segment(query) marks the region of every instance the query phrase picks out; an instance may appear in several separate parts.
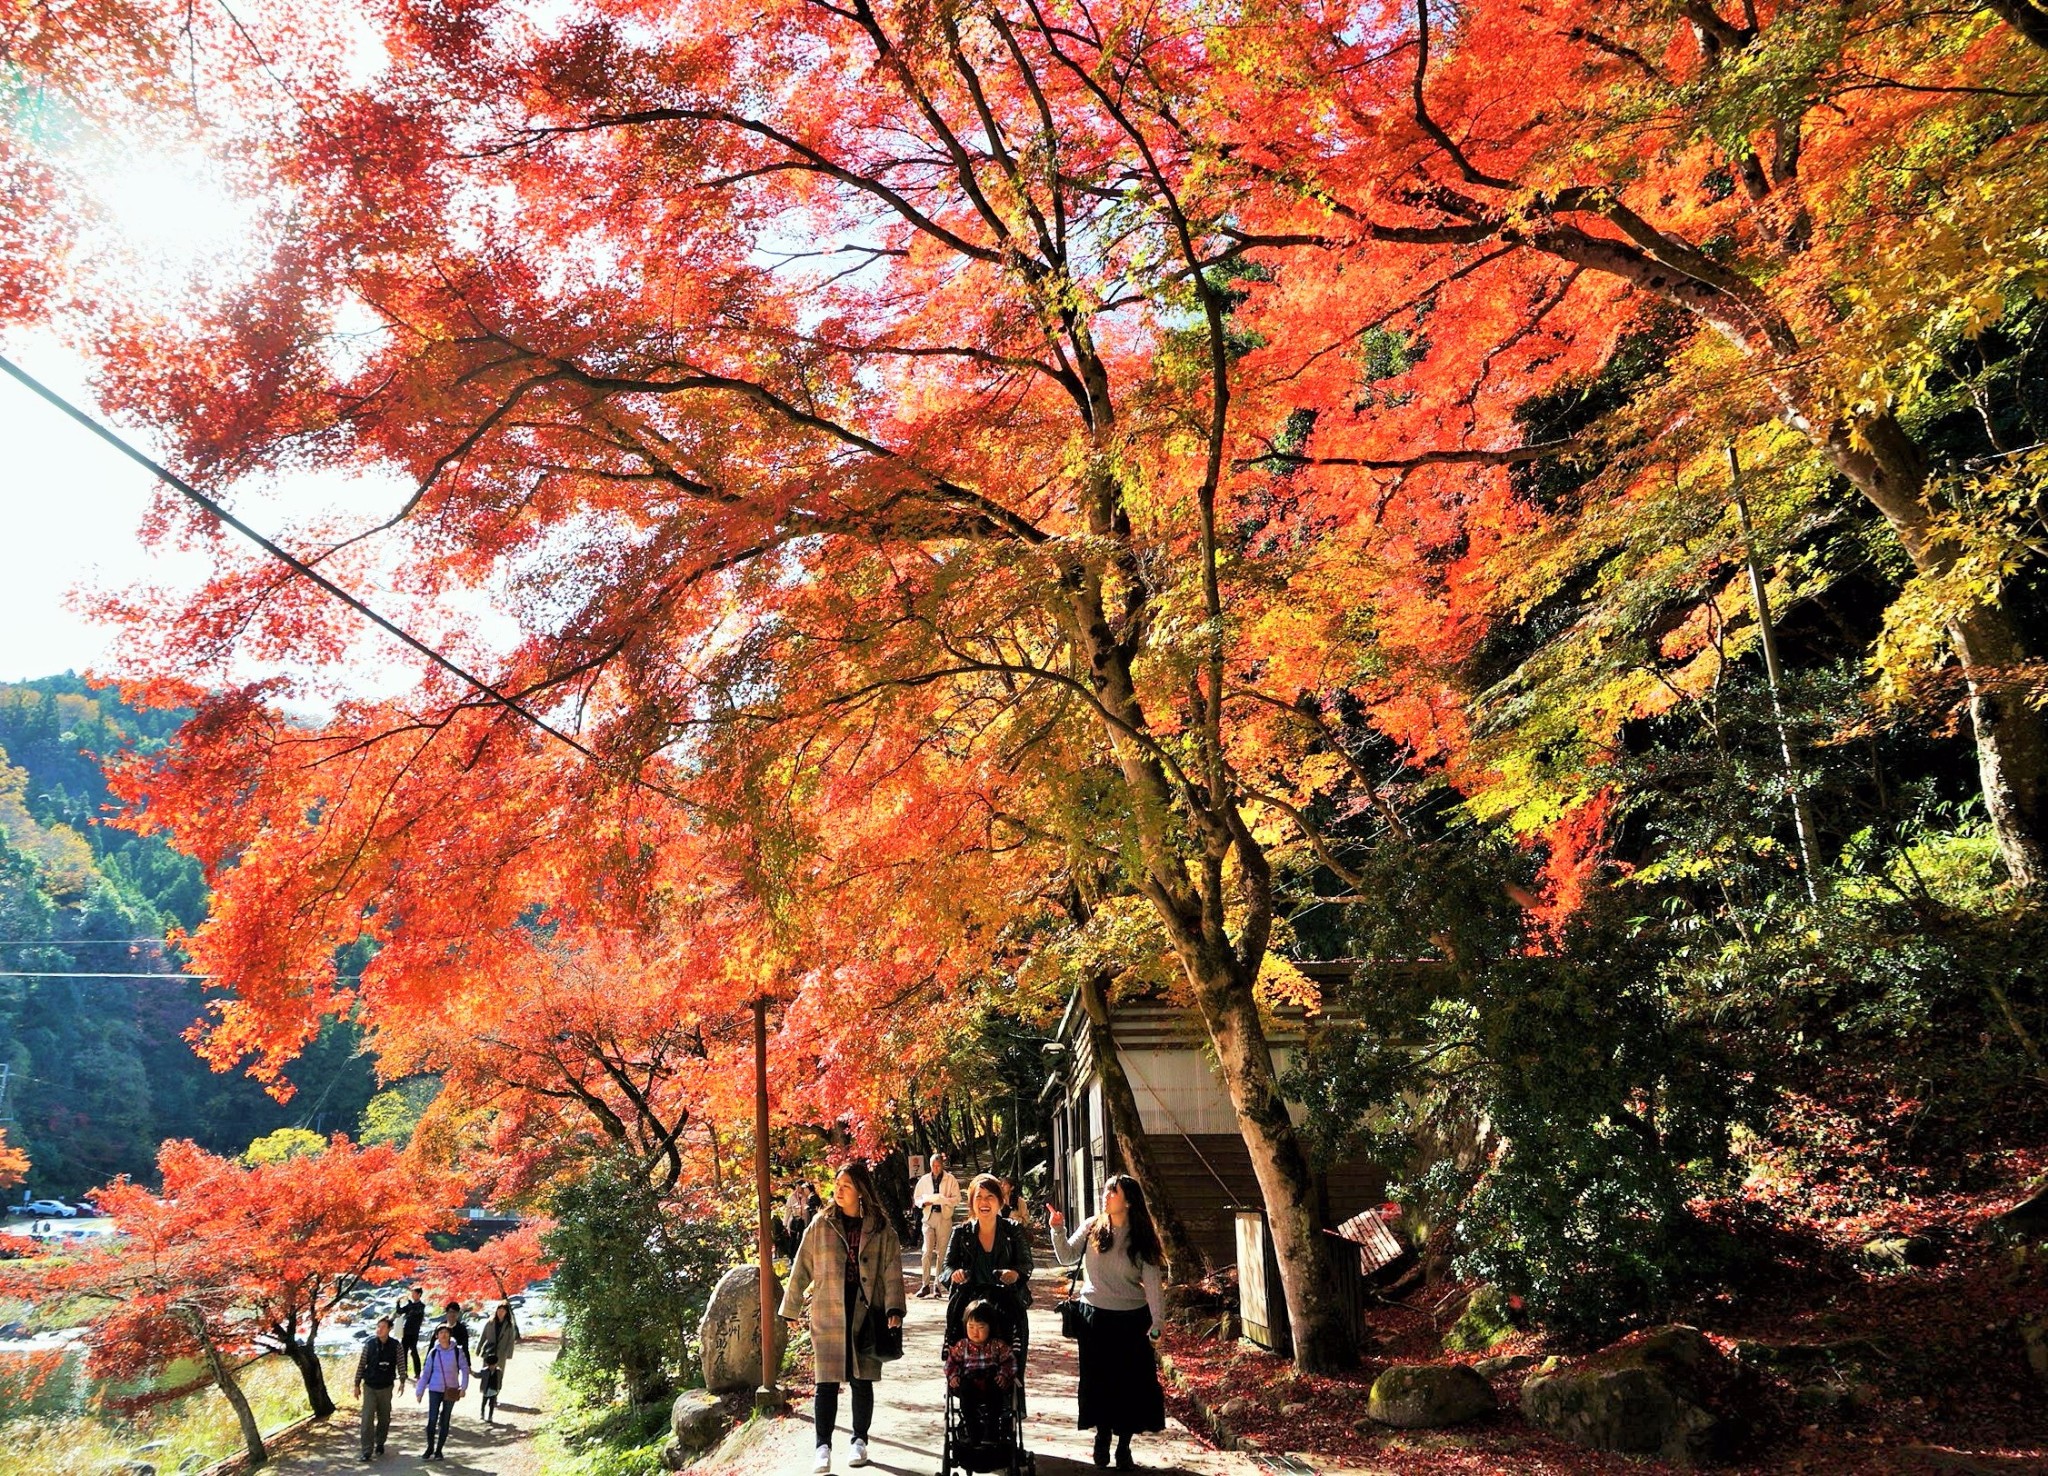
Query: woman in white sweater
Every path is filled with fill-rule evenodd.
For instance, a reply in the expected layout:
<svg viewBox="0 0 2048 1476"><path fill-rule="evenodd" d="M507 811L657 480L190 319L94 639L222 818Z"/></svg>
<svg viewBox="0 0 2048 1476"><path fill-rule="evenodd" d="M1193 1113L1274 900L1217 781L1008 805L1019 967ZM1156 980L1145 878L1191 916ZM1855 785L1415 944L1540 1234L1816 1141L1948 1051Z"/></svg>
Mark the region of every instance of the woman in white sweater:
<svg viewBox="0 0 2048 1476"><path fill-rule="evenodd" d="M1056 1253L1065 1265L1078 1255L1085 1279L1077 1295L1083 1307L1084 1325L1076 1343L1079 1361L1078 1427L1095 1429L1094 1458L1096 1466L1109 1466L1112 1434L1116 1440L1115 1464L1120 1469L1135 1469L1130 1443L1132 1434L1164 1430L1164 1400L1153 1347L1163 1327L1163 1249L1137 1179L1117 1174L1105 1184L1102 1211L1070 1236L1064 1234L1064 1218L1056 1208L1050 1215Z"/></svg>

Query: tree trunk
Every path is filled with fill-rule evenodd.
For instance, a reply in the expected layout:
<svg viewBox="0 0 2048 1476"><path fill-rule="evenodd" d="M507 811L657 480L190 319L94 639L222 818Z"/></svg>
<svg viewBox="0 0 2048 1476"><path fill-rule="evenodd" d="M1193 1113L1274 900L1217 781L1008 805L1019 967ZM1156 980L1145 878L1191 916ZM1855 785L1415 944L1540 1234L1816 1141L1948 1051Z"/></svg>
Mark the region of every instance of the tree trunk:
<svg viewBox="0 0 2048 1476"><path fill-rule="evenodd" d="M1229 937L1225 860L1234 853L1248 893L1270 882L1264 856L1218 785L1205 797L1174 788L1147 737L1149 727L1132 678L1129 655L1119 646L1102 606L1100 577L1083 567L1073 580L1072 630L1087 656L1108 739L1124 778L1144 868L1139 887L1162 924L1192 986L1264 1200L1293 1334L1295 1366L1304 1373L1331 1373L1351 1365L1356 1338L1335 1301L1307 1159L1281 1096L1252 988L1270 936L1270 895L1245 908L1236 946ZM1192 876L1184 840L1200 839L1200 882Z"/></svg>
<svg viewBox="0 0 2048 1476"><path fill-rule="evenodd" d="M318 1421L332 1417L336 1407L325 1383L324 1366L313 1343L290 1337L285 1340L285 1352L299 1372L308 1400L312 1417Z"/></svg>
<svg viewBox="0 0 2048 1476"><path fill-rule="evenodd" d="M1963 611L1949 623L1948 634L1967 685L1984 804L2011 882L2024 891L2048 888L2048 720L2025 701L2019 689L2021 670L2035 655L2002 608L1987 603ZM1963 551L1937 528L1935 509L1928 504L1926 461L1919 448L1891 415L1885 414L1831 428L1826 446L1836 467L1885 515L1920 575L1937 579L1951 572Z"/></svg>
<svg viewBox="0 0 2048 1476"><path fill-rule="evenodd" d="M2048 5L2044 5L2038 0L1986 0L1987 5L2026 40L2037 47L2048 50Z"/></svg>
<svg viewBox="0 0 2048 1476"><path fill-rule="evenodd" d="M1801 364L1809 350L1764 292L1669 236L1658 237L1658 247L1677 267L1630 242L1599 238L1568 228L1547 228L1522 237L1550 255L1621 279L1695 314L1761 365L1788 422L1805 435L1888 521L1920 574L1937 578L1952 570L1962 550L1940 531L1927 495L1928 467L1921 448L1890 413L1848 418L1837 416ZM1985 605L1957 617L1948 632L1968 686L1984 801L2011 882L2026 892L2048 887L2048 722L2018 695L2015 670L2035 655L2003 610ZM1640 241L1652 229L1617 205L1609 218ZM2017 1L2000 12L2019 28L2042 7Z"/></svg>
<svg viewBox="0 0 2048 1476"><path fill-rule="evenodd" d="M251 1467L261 1466L267 1462L268 1454L252 1409L232 1370L205 1326L203 1314L194 1311L189 1316L216 1383L234 1411Z"/></svg>
<svg viewBox="0 0 2048 1476"><path fill-rule="evenodd" d="M1184 1282L1203 1278L1210 1269L1205 1255L1191 1239L1154 1160L1139 1108L1117 1047L1102 979L1088 974L1080 985L1080 997L1088 1028L1090 1045L1109 1121L1128 1171L1140 1182L1163 1244L1171 1279Z"/></svg>
<svg viewBox="0 0 2048 1476"><path fill-rule="evenodd" d="M1203 950L1194 959L1182 954L1261 1190L1292 1331L1295 1367L1306 1373L1330 1373L1349 1366L1356 1359L1357 1337L1333 1292L1329 1255L1318 1212L1316 1185L1279 1088L1270 1051L1257 1011L1250 980L1242 977L1235 959Z"/></svg>

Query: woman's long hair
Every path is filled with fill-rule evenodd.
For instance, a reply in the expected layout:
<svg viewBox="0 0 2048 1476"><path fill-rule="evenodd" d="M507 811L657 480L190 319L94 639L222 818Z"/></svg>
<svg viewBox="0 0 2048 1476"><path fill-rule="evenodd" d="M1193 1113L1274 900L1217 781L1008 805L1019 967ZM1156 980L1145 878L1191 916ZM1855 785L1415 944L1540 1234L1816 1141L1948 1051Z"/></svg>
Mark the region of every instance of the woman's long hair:
<svg viewBox="0 0 2048 1476"><path fill-rule="evenodd" d="M1127 1211L1127 1250L1135 1264L1149 1263L1163 1267L1165 1263L1162 1244L1139 1181L1128 1175L1113 1175L1104 1188L1118 1187L1124 1197ZM1097 1249L1106 1253L1113 1245L1114 1228L1105 1209L1096 1216L1093 1229Z"/></svg>
<svg viewBox="0 0 2048 1476"><path fill-rule="evenodd" d="M863 1160L849 1159L837 1166L834 1173L834 1184L841 1175L854 1181L859 1196L860 1218L864 1220L880 1218L884 1212L867 1164ZM835 1214L841 1213L835 1201L829 1201L829 1206Z"/></svg>

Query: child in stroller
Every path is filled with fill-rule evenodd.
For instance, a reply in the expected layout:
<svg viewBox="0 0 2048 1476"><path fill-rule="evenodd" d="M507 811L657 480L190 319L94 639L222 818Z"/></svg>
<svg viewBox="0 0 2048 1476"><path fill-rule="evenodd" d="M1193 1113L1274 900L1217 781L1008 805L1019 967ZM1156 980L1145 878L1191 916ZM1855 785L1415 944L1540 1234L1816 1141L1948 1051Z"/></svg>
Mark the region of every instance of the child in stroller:
<svg viewBox="0 0 2048 1476"><path fill-rule="evenodd" d="M948 1371L946 1458L942 1476L956 1466L966 1470L1023 1472L1034 1468L1020 1438L1025 1406L1023 1376L1028 1344L1031 1254L1023 1228L1001 1217L1004 1190L1000 1181L987 1174L976 1176L967 1195L972 1218L956 1227L946 1249L944 1280L950 1289L943 1345ZM977 1341L967 1321L977 1312L987 1336ZM965 1406L973 1395L978 1417L970 1430ZM1006 1366L1007 1381L994 1377L997 1364Z"/></svg>
<svg viewBox="0 0 2048 1476"><path fill-rule="evenodd" d="M941 1476L957 1467L968 1472L1021 1471L1027 1462L1018 1437L1021 1385L1018 1361L1003 1314L990 1299L978 1298L967 1304L962 1315L963 1336L949 1345L946 1354L946 1437Z"/></svg>

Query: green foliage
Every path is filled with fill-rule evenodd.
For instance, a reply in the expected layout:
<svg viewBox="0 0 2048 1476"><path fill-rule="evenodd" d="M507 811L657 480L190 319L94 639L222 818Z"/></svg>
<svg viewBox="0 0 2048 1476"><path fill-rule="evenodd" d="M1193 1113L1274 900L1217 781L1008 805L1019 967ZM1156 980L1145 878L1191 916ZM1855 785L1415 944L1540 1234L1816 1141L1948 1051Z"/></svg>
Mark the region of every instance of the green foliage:
<svg viewBox="0 0 2048 1476"><path fill-rule="evenodd" d="M659 1402L632 1405L590 1401L581 1387L553 1375L556 1386L556 1406L537 1438L541 1476L655 1476L664 1471L660 1455L669 1438L669 1406Z"/></svg>
<svg viewBox="0 0 2048 1476"><path fill-rule="evenodd" d="M1449 1352L1485 1352L1514 1332L1510 1299L1499 1288L1491 1285L1482 1285L1474 1291L1462 1313L1443 1338L1442 1347Z"/></svg>
<svg viewBox="0 0 2048 1476"><path fill-rule="evenodd" d="M256 1136L293 1123L317 1133L354 1127L375 1086L355 1025L330 1020L292 1075L302 1094L287 1107L245 1078L217 1075L195 1056L184 1035L204 1009L204 986L179 976L182 958L162 941L169 927L195 927L205 916L206 891L201 869L158 836L137 836L102 823L111 801L104 767L124 753L154 751L175 730L184 715L131 709L112 692L67 676L0 687L0 940L0 1012L0 1059L12 1068L1 1126L32 1157L32 1192L74 1197L117 1176L148 1177L163 1138L188 1137L213 1153L237 1154Z"/></svg>
<svg viewBox="0 0 2048 1476"><path fill-rule="evenodd" d="M543 1240L557 1264L551 1292L565 1319L565 1350L557 1364L564 1378L591 1397L602 1400L621 1388L632 1402L641 1404L702 1377L694 1355L695 1330L718 1277L745 1254L746 1237L741 1227L718 1216L707 1205L664 1199L630 1157L615 1155L596 1159L585 1176L556 1190L547 1208L556 1223Z"/></svg>
<svg viewBox="0 0 2048 1476"><path fill-rule="evenodd" d="M279 1128L252 1141L241 1157L245 1165L255 1167L283 1162L296 1157L318 1155L328 1147L328 1139L320 1134L296 1127Z"/></svg>
<svg viewBox="0 0 2048 1476"><path fill-rule="evenodd" d="M363 1145L391 1144L402 1148L408 1145L422 1115L441 1092L440 1078L433 1076L410 1077L370 1099L363 1112L358 1140Z"/></svg>
<svg viewBox="0 0 2048 1476"><path fill-rule="evenodd" d="M1672 1312L1723 1283L1753 1250L1720 1227L1809 1212L1819 1174L1840 1214L1862 1212L1910 1172L1916 1185L1943 1182L1897 1158L1898 1142L1959 1171L1964 1147L2008 1131L2048 1074L2039 1053L2048 987L2048 914L2003 890L1996 846L1972 808L1949 797L1970 787L1937 742L1891 726L1864 693L1857 663L1807 663L1782 694L1783 719L1798 756L1797 780L1818 816L1826 872L1810 897L1799 867L1777 707L1754 668L1733 664L1701 698L1634 727L1603 771L1613 788L1612 847L1622 858L1569 926L1553 933L1516 901L1539 889L1528 855L1449 819L1425 839L1383 843L1354 860L1360 893L1373 897L1323 943L1369 961L1335 1024L1312 1033L1286 1088L1307 1107L1306 1135L1320 1161L1363 1152L1396 1169L1396 1192L1432 1266L1493 1282L1551 1330L1588 1341ZM1886 1138L1886 1114L1911 1128Z"/></svg>

